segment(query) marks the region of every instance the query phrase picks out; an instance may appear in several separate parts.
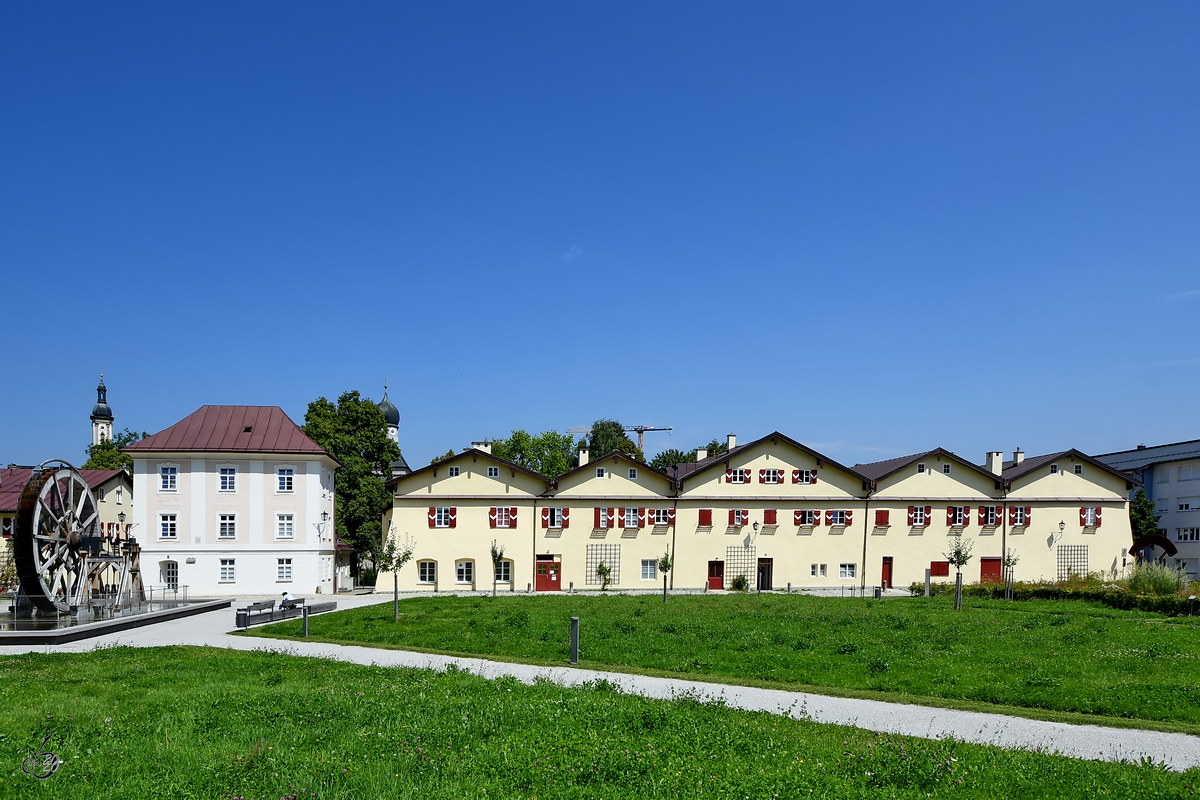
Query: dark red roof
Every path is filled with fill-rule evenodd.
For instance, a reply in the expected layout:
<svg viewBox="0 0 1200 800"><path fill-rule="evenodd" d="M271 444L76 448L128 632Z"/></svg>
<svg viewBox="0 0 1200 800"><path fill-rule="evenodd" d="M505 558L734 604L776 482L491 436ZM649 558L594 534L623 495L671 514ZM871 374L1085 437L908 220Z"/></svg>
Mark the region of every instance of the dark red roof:
<svg viewBox="0 0 1200 800"><path fill-rule="evenodd" d="M329 454L306 436L281 408L273 406L228 406L206 405L171 427L124 448L124 452L241 452L264 453Z"/></svg>
<svg viewBox="0 0 1200 800"><path fill-rule="evenodd" d="M19 504L20 496L32 474L33 470L29 468L15 468L13 469L0 469L0 512L15 512Z"/></svg>
<svg viewBox="0 0 1200 800"><path fill-rule="evenodd" d="M125 471L120 469L112 470L97 470L81 469L80 473L91 489L95 489L114 477ZM131 484L132 481L126 481Z"/></svg>

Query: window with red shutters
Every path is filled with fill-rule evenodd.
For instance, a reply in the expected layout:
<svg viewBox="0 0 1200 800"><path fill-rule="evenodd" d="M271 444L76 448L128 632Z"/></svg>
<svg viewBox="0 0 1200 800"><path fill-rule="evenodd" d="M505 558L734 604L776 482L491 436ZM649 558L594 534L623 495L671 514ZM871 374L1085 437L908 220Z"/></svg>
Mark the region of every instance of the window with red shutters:
<svg viewBox="0 0 1200 800"><path fill-rule="evenodd" d="M713 523L712 518L712 509L700 509L698 514L699 518L698 524L701 526L712 526Z"/></svg>
<svg viewBox="0 0 1200 800"><path fill-rule="evenodd" d="M875 527L888 527L889 523L890 511L886 509L877 509L875 512Z"/></svg>
<svg viewBox="0 0 1200 800"><path fill-rule="evenodd" d="M817 472L814 470L801 470L797 469L792 471L792 482L795 484L803 484L808 485L817 483Z"/></svg>
<svg viewBox="0 0 1200 800"><path fill-rule="evenodd" d="M726 472L726 479L727 483L736 484L745 484L750 482L750 473L749 469L741 468L736 469L728 469Z"/></svg>
<svg viewBox="0 0 1200 800"><path fill-rule="evenodd" d="M562 524L562 528L565 529L569 528L569 508L564 508L561 510Z"/></svg>
<svg viewBox="0 0 1200 800"><path fill-rule="evenodd" d="M763 524L772 526L777 525L777 510L773 509L764 510L764 519Z"/></svg>
<svg viewBox="0 0 1200 800"><path fill-rule="evenodd" d="M544 506L541 512L541 526L544 530L550 527L550 508Z"/></svg>
<svg viewBox="0 0 1200 800"><path fill-rule="evenodd" d="M931 577L947 577L949 574L949 569L950 565L948 561L931 561L930 570Z"/></svg>
<svg viewBox="0 0 1200 800"><path fill-rule="evenodd" d="M436 517L437 511L436 507L429 507L428 514L428 526L433 529L436 525Z"/></svg>
<svg viewBox="0 0 1200 800"><path fill-rule="evenodd" d="M759 479L760 483L769 484L781 484L783 481L783 471L779 469L761 469L759 472Z"/></svg>

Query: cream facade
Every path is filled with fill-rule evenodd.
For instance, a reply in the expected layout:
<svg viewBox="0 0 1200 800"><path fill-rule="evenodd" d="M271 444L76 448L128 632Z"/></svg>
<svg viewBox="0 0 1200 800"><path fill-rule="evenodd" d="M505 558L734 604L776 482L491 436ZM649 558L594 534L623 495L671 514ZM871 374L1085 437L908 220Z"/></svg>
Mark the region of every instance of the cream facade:
<svg viewBox="0 0 1200 800"><path fill-rule="evenodd" d="M903 586L924 580L927 568L939 580L953 579L945 554L957 535L972 538L973 560L963 571L966 581L999 580L1006 551L1017 557L1016 579L1061 579L1071 574L1122 568L1130 541L1126 496L1132 479L1076 451L1005 463L996 452L980 467L942 449L880 463L846 467L778 432L739 447L732 436L728 452L677 467L670 477L617 453L590 462L581 450L581 466L551 481L473 449L390 482L395 498L383 525L400 541L409 536L418 568L405 566L399 580L403 589L491 589L490 542L506 547L500 586L507 590L599 589L605 567L614 589L654 588L662 583L654 562L665 553L672 554L671 586L682 589L726 589L741 577L751 589ZM498 482L484 477L490 469L503 474ZM378 585L391 586L390 574Z"/></svg>

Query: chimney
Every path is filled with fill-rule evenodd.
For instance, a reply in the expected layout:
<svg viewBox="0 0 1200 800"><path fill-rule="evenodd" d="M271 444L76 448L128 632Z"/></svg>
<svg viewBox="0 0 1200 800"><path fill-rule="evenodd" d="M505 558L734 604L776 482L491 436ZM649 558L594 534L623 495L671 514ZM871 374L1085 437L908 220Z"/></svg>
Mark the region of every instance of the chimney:
<svg viewBox="0 0 1200 800"><path fill-rule="evenodd" d="M485 441L477 441L471 442L471 447L479 450L485 453L491 454L491 441Z"/></svg>
<svg viewBox="0 0 1200 800"><path fill-rule="evenodd" d="M589 461L589 450L585 447L581 447L578 451L578 460L579 466L585 466Z"/></svg>
<svg viewBox="0 0 1200 800"><path fill-rule="evenodd" d="M734 450L736 446L736 434L731 433L727 435L727 449L730 451Z"/></svg>
<svg viewBox="0 0 1200 800"><path fill-rule="evenodd" d="M698 462L703 460L708 457L708 450L704 448L697 448L695 451L695 460Z"/></svg>
<svg viewBox="0 0 1200 800"><path fill-rule="evenodd" d="M1144 444L1139 444L1136 449L1138 450L1142 450L1146 449L1146 445Z"/></svg>
<svg viewBox="0 0 1200 800"><path fill-rule="evenodd" d="M1025 455L1023 451L1018 448L1015 452L1014 450L1013 458L1014 466L1022 463L1024 459Z"/></svg>
<svg viewBox="0 0 1200 800"><path fill-rule="evenodd" d="M1002 474L1003 468L1003 453L1000 451L989 451L986 456L986 469L996 475Z"/></svg>

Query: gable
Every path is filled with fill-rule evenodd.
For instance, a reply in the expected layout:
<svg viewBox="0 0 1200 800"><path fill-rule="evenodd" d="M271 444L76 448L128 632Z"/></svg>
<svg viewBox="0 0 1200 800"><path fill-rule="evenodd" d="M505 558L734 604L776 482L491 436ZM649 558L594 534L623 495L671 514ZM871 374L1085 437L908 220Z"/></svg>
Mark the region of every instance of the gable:
<svg viewBox="0 0 1200 800"><path fill-rule="evenodd" d="M546 492L547 481L543 476L476 449L472 449L393 479L387 484L396 496L428 495L441 496L537 496Z"/></svg>
<svg viewBox="0 0 1200 800"><path fill-rule="evenodd" d="M741 497L764 496L826 497L831 496L859 497L864 494L863 477L791 439L777 433L750 443L722 456L711 467L697 471L681 479L681 496L718 496ZM780 483L772 483L770 471L779 470ZM816 483L804 483L805 471L816 477ZM745 483L739 483L735 470L744 470Z"/></svg>
<svg viewBox="0 0 1200 800"><path fill-rule="evenodd" d="M559 476L552 491L553 496L636 496L655 497L668 496L673 493L673 480L645 464L620 454L609 454ZM631 469L635 473L631 478ZM603 470L603 477L598 473Z"/></svg>

